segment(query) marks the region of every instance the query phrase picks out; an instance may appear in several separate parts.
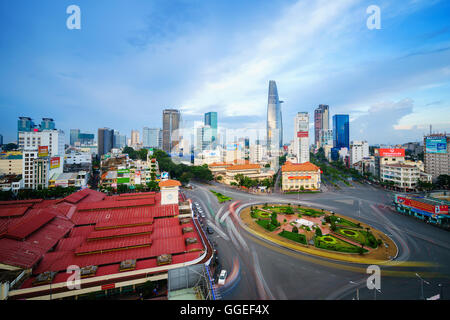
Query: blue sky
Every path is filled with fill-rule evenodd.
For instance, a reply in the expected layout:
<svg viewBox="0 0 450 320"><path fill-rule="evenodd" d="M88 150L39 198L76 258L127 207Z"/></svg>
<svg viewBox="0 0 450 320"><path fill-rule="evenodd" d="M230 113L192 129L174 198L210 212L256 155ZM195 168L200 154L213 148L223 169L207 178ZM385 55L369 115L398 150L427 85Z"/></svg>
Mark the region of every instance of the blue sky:
<svg viewBox="0 0 450 320"><path fill-rule="evenodd" d="M312 124L313 110L320 104L329 104L331 114L350 113L352 140L367 140L372 144L390 144L421 140L431 123L435 131L450 131L450 2L445 0L365 1L352 0L310 1L272 0L268 1L132 0L125 1L103 0L1 0L0 5L0 131L6 142L15 140L18 116L30 116L38 123L42 117L53 117L58 127L66 132L67 141L71 127L95 133L99 127L110 127L130 136L130 130L145 127L162 127L162 110L168 107L182 109L185 127L192 127L196 121L201 121L205 112L218 111L219 126L245 132L258 129L264 134L269 80L276 80L283 105L284 141L292 140L294 115L300 111L309 111ZM81 9L81 30L67 30L66 25L66 7L76 3ZM366 8L373 3L381 8L381 30L368 30Z"/></svg>

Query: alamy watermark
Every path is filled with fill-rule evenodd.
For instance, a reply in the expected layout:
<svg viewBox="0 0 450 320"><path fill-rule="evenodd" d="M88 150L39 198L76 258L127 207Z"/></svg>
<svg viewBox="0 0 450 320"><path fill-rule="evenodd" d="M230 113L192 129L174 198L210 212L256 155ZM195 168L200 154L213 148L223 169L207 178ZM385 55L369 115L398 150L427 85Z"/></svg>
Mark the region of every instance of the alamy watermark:
<svg viewBox="0 0 450 320"><path fill-rule="evenodd" d="M379 6L375 5L371 5L366 9L366 13L371 15L367 18L366 24L368 29L370 30L377 29L381 29L381 10Z"/></svg>
<svg viewBox="0 0 450 320"><path fill-rule="evenodd" d="M66 25L69 30L71 30L75 29L80 30L81 28L81 10L79 6L75 5L71 5L67 7L66 12L66 13L71 15L66 19Z"/></svg>

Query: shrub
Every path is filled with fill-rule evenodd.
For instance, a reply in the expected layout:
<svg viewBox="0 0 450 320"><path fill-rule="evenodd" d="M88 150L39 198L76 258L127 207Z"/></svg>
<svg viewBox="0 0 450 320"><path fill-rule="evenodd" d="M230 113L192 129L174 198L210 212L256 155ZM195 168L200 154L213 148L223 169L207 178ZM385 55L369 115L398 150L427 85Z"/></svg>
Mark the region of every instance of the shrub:
<svg viewBox="0 0 450 320"><path fill-rule="evenodd" d="M378 239L377 242L380 247L383 243L384 242L380 239Z"/></svg>
<svg viewBox="0 0 450 320"><path fill-rule="evenodd" d="M292 233L298 233L298 229L295 225L292 229Z"/></svg>
<svg viewBox="0 0 450 320"><path fill-rule="evenodd" d="M310 227L306 227L305 230L307 231L311 231Z"/></svg>
<svg viewBox="0 0 450 320"><path fill-rule="evenodd" d="M315 233L316 236L322 236L322 232L320 228L316 228Z"/></svg>
<svg viewBox="0 0 450 320"><path fill-rule="evenodd" d="M287 219L284 219L284 222L287 222Z"/></svg>

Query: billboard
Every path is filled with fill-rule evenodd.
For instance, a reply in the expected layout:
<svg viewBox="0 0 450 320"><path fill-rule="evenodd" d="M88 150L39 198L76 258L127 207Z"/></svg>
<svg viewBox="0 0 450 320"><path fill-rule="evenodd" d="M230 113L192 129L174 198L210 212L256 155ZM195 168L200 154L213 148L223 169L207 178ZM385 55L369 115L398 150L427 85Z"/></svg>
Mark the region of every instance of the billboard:
<svg viewBox="0 0 450 320"><path fill-rule="evenodd" d="M306 137L310 136L309 135L309 132L307 131L298 131L297 133L297 137L301 138Z"/></svg>
<svg viewBox="0 0 450 320"><path fill-rule="evenodd" d="M425 212L435 214L448 214L448 206L446 205L434 205L416 200L400 196L396 196L397 203L406 206Z"/></svg>
<svg viewBox="0 0 450 320"><path fill-rule="evenodd" d="M161 180L165 180L169 179L169 173L167 172L162 172L161 175Z"/></svg>
<svg viewBox="0 0 450 320"><path fill-rule="evenodd" d="M226 145L226 149L227 151L231 151L242 150L242 145L239 143L230 143Z"/></svg>
<svg viewBox="0 0 450 320"><path fill-rule="evenodd" d="M429 153L437 153L439 154L444 153L444 155L447 151L447 142L446 137L427 137L426 140L426 152Z"/></svg>
<svg viewBox="0 0 450 320"><path fill-rule="evenodd" d="M382 157L405 157L405 149L395 148L380 148L379 151L379 155Z"/></svg>
<svg viewBox="0 0 450 320"><path fill-rule="evenodd" d="M49 154L48 150L48 146L39 146L38 149L38 157L47 157Z"/></svg>
<svg viewBox="0 0 450 320"><path fill-rule="evenodd" d="M50 169L59 168L60 166L60 157L52 157L50 160Z"/></svg>

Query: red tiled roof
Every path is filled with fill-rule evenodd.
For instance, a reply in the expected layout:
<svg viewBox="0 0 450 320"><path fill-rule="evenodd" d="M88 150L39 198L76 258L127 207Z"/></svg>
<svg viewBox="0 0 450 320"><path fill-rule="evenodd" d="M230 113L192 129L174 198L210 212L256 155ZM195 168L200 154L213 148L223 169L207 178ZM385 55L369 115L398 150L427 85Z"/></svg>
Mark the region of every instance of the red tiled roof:
<svg viewBox="0 0 450 320"><path fill-rule="evenodd" d="M20 216L24 215L30 206L18 207L14 207L0 206L0 217L9 217Z"/></svg>
<svg viewBox="0 0 450 320"><path fill-rule="evenodd" d="M226 168L227 171L231 171L246 170L256 169L260 169L262 167L258 164L236 164L238 165L233 165Z"/></svg>
<svg viewBox="0 0 450 320"><path fill-rule="evenodd" d="M174 180L168 179L170 180L166 180L159 182L159 187L172 187L181 186L181 183L179 181L175 180Z"/></svg>
<svg viewBox="0 0 450 320"><path fill-rule="evenodd" d="M9 226L7 232L4 236L12 239L21 240L23 239L35 231L43 226L55 217L56 215L44 209L38 214L32 215L28 215L21 221Z"/></svg>
<svg viewBox="0 0 450 320"><path fill-rule="evenodd" d="M151 234L153 227L152 225L143 225L145 226L130 227L126 227L114 229L99 230L91 232L87 238L88 241L93 240L107 238L113 238L120 237L137 235L142 234Z"/></svg>
<svg viewBox="0 0 450 320"><path fill-rule="evenodd" d="M38 203L39 203L43 201L43 199L31 199L27 200L18 200L4 201L0 201L0 206L7 205L13 205L26 204L33 203L31 204Z"/></svg>
<svg viewBox="0 0 450 320"><path fill-rule="evenodd" d="M287 172L306 171L316 171L316 173L319 169L320 168L310 162L306 162L301 164L295 164L288 162L286 162L282 167L282 172Z"/></svg>
<svg viewBox="0 0 450 320"><path fill-rule="evenodd" d="M102 240L97 240L89 241L84 243L79 247L75 250L75 254L79 255L84 254L90 254L96 252L102 252L123 249L130 248L134 248L144 246L150 246L152 242L150 235L138 235L136 236L124 237Z"/></svg>
<svg viewBox="0 0 450 320"><path fill-rule="evenodd" d="M77 206L78 211L93 210L107 209L122 208L133 207L146 206L155 204L155 197L148 197L144 199L129 200L123 201L103 201L88 203L82 203Z"/></svg>

